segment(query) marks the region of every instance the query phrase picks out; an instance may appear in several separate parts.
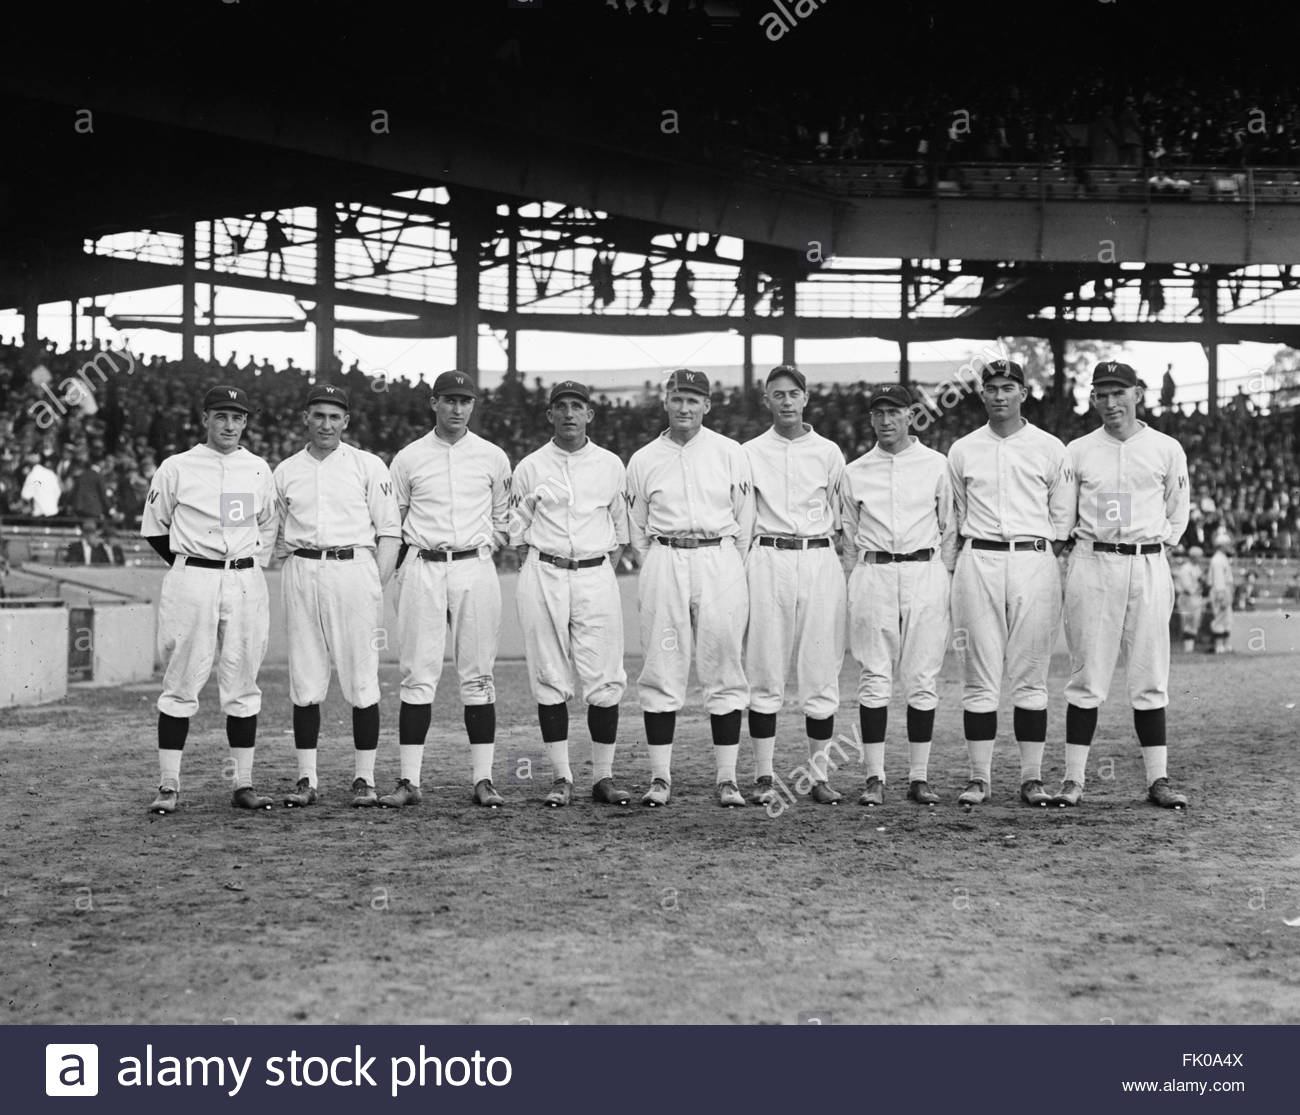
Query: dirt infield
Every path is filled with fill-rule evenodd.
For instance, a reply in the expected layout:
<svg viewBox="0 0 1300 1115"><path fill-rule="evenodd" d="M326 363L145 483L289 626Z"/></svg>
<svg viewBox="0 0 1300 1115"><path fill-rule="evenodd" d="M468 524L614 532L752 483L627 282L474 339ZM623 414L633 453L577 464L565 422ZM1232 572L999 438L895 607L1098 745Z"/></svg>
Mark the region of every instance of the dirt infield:
<svg viewBox="0 0 1300 1115"><path fill-rule="evenodd" d="M170 819L146 814L155 779L153 688L77 692L58 706L4 713L0 726L0 797L5 838L0 857L0 994L6 1023L757 1023L796 1023L802 1013L828 1013L835 1023L1292 1023L1300 1020L1300 926L1300 845L1297 839L1300 658L1242 655L1175 659L1170 772L1193 801L1185 815L1143 805L1141 766L1128 713L1116 704L1103 709L1083 808L1035 810L1017 804L1014 746L1001 741L994 764L995 804L966 815L951 804L966 775L953 663L944 671L931 776L946 802L931 811L904 802L906 758L897 703L891 726L886 807L816 807L802 798L778 817L714 806L706 721L694 710L679 722L673 802L664 810L591 806L584 717L575 710L572 735L580 805L554 812L539 804L548 779L520 664L500 665L498 783L510 805L495 814L469 804L467 751L458 706L436 708L422 806L396 813L348 808L351 761L347 711L335 693L324 709L320 769L324 800L311 809L239 815L229 808L224 738L211 687L189 737L181 809ZM285 672L265 671L257 784L280 795L295 779ZM648 777L639 713L629 699L617 772L630 790L643 791ZM385 668L380 790L397 775L395 670ZM1055 663L1047 774L1055 785L1063 767L1062 662ZM787 710L777 760L782 777L805 758ZM841 769L832 780L847 792L861 783L859 769ZM847 732L857 718L850 700L836 725Z"/></svg>

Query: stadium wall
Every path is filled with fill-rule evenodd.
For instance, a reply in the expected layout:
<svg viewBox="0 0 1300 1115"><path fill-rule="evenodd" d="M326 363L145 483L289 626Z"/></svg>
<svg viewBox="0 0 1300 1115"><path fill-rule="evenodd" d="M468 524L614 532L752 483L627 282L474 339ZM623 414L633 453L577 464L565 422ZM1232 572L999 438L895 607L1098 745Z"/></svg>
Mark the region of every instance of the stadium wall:
<svg viewBox="0 0 1300 1115"><path fill-rule="evenodd" d="M0 708L48 703L66 697L68 684L69 618L67 608L57 605L0 608Z"/></svg>

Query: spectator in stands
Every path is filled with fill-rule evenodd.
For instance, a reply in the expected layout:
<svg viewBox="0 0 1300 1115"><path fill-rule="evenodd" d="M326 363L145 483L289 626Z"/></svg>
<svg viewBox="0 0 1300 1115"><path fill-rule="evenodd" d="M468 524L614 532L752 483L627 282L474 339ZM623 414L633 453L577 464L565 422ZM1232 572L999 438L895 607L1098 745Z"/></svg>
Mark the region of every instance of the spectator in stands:
<svg viewBox="0 0 1300 1115"><path fill-rule="evenodd" d="M103 521L109 517L110 504L104 478L98 464L90 462L88 450L82 449L77 452L69 478L65 498L68 513L83 520Z"/></svg>
<svg viewBox="0 0 1300 1115"><path fill-rule="evenodd" d="M69 542L64 553L64 559L67 564L80 565L125 565L123 550L113 539L111 528L100 524L95 519L85 519L82 524L80 537Z"/></svg>
<svg viewBox="0 0 1300 1115"><path fill-rule="evenodd" d="M31 452L27 457L29 469L21 491L21 498L27 506L28 514L34 517L54 517L58 515L62 489L56 472L48 466L52 461L47 457L43 458L39 453Z"/></svg>

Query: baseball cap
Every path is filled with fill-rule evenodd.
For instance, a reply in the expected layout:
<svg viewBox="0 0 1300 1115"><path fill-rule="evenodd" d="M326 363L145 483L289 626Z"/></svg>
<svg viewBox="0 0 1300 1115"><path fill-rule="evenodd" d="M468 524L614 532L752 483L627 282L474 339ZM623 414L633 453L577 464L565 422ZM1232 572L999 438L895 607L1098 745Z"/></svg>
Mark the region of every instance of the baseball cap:
<svg viewBox="0 0 1300 1115"><path fill-rule="evenodd" d="M309 391L305 404L308 409L315 403L321 402L336 405L346 410L350 410L350 402L348 394L343 388L330 384L316 384Z"/></svg>
<svg viewBox="0 0 1300 1115"><path fill-rule="evenodd" d="M246 392L238 387L228 386L217 386L212 388L205 394L202 409L206 411L221 409L238 410L251 415L251 409Z"/></svg>
<svg viewBox="0 0 1300 1115"><path fill-rule="evenodd" d="M671 373L666 385L665 392L670 393L677 391L688 391L698 393L708 397L711 393L710 381L706 375L701 372L688 369L678 369Z"/></svg>
<svg viewBox="0 0 1300 1115"><path fill-rule="evenodd" d="M561 397L567 395L575 396L586 402L590 402L590 392L587 386L577 381L566 380L556 383L551 389L549 395L549 403L553 404Z"/></svg>
<svg viewBox="0 0 1300 1115"><path fill-rule="evenodd" d="M1112 361L1098 363L1093 371L1092 385L1095 386L1100 383L1117 383L1127 387L1134 387L1139 385L1139 379L1135 370L1129 364Z"/></svg>
<svg viewBox="0 0 1300 1115"><path fill-rule="evenodd" d="M770 385L773 379L781 376L785 376L791 379L798 385L800 389L806 391L806 377L798 368L790 364L783 364L773 368L768 374L765 381L766 385Z"/></svg>
<svg viewBox="0 0 1300 1115"><path fill-rule="evenodd" d="M981 371L981 382L987 382L991 379L997 377L1009 378L1023 386L1025 385L1025 377L1023 367L1016 361L999 359L987 363Z"/></svg>
<svg viewBox="0 0 1300 1115"><path fill-rule="evenodd" d="M868 396L868 411L878 403L884 402L904 408L908 408L912 405L913 400L910 390L904 385L899 383L876 385Z"/></svg>
<svg viewBox="0 0 1300 1115"><path fill-rule="evenodd" d="M479 395L478 389L472 378L465 373L457 370L451 370L440 374L433 383L432 392L433 396L450 395L457 395L477 399Z"/></svg>

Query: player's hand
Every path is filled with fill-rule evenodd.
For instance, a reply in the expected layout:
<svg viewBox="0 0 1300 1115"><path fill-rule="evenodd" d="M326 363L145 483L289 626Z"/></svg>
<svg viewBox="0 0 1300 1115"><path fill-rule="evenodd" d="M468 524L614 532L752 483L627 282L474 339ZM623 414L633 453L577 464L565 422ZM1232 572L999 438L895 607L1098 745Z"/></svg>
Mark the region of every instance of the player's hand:
<svg viewBox="0 0 1300 1115"><path fill-rule="evenodd" d="M1058 558L1064 553L1072 550L1074 545L1073 540L1055 540L1051 543L1054 556Z"/></svg>
<svg viewBox="0 0 1300 1115"><path fill-rule="evenodd" d="M521 544L514 547L519 564L522 568L526 560L529 550L528 544Z"/></svg>
<svg viewBox="0 0 1300 1115"><path fill-rule="evenodd" d="M612 568L617 572L620 563L624 552L624 546L615 546L609 553L609 562Z"/></svg>

